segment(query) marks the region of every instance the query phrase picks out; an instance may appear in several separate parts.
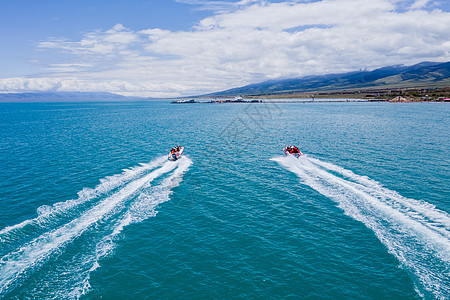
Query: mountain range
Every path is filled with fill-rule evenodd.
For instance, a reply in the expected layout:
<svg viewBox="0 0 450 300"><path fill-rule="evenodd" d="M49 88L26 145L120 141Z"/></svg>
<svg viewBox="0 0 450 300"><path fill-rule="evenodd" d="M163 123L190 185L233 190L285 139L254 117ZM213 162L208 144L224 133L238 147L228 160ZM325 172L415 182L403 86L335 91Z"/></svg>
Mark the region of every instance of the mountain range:
<svg viewBox="0 0 450 300"><path fill-rule="evenodd" d="M380 68L372 71L360 71L338 74L330 74L278 80L272 80L209 94L204 96L233 96L238 95L253 96L273 94L280 94L310 92L315 91L327 91L370 88L401 88L424 87L439 87L450 86L450 62L441 63L433 62L424 62L410 66L397 65Z"/></svg>
<svg viewBox="0 0 450 300"><path fill-rule="evenodd" d="M375 88L373 89L413 88L450 87L450 62L441 63L435 62L423 62L410 66L397 65L380 68L372 71L360 71L338 74L330 74L286 79L272 80L199 96L195 97L226 97L239 95L244 96L254 96L303 93L326 91L353 90ZM149 100L153 98L128 97L116 94L103 92L32 92L28 93L0 93L0 102L83 102L116 101Z"/></svg>

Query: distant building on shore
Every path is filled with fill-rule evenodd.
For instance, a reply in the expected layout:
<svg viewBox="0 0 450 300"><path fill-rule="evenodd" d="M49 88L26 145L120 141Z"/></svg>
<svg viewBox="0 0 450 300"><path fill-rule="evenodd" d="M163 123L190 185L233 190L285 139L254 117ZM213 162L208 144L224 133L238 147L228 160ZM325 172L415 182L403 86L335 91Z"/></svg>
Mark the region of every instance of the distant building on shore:
<svg viewBox="0 0 450 300"><path fill-rule="evenodd" d="M401 96L398 96L390 100L390 102L406 102L410 101L410 100L406 98Z"/></svg>

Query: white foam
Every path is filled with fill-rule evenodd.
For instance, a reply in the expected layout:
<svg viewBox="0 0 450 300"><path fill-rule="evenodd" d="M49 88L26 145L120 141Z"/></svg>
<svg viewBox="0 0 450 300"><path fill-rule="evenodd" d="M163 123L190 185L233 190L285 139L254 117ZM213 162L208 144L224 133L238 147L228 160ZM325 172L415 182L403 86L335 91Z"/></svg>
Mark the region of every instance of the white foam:
<svg viewBox="0 0 450 300"><path fill-rule="evenodd" d="M373 230L376 235L387 247L390 253L396 256L404 268L414 274L423 288L438 298L445 298L450 296L450 280L448 276L448 271L450 267L450 255L449 214L424 201L406 198L393 191L383 187L377 182L367 177L354 174L353 172L326 162L305 156L299 159L284 157L278 157L273 159L299 176L302 182L335 201L346 214L363 223L369 228ZM335 172L343 176L344 178L335 175L330 172Z"/></svg>
<svg viewBox="0 0 450 300"><path fill-rule="evenodd" d="M100 220L122 202L136 194L138 190L153 180L175 168L177 165L166 161L161 167L142 177L131 181L113 195L106 198L101 201L93 207L85 212L79 217L60 227L47 232L25 244L19 249L4 256L0 259L0 296L4 293L14 281L23 276L34 268L42 263L54 253L61 251L64 246L83 233L91 226Z"/></svg>
<svg viewBox="0 0 450 300"><path fill-rule="evenodd" d="M27 226L32 225L40 227L51 226L50 218L59 218L59 215L77 206L92 200L119 187L129 181L132 180L144 172L151 170L159 166L166 161L166 157L162 156L148 163L144 164L141 163L139 167L137 167L125 170L123 173L110 176L100 180L100 184L93 189L85 188L82 191L78 192L78 198L73 200L69 200L57 203L52 206L44 205L37 209L38 216L35 218L26 220L18 224L6 227L0 230L0 242L12 242L19 239L25 234L19 231Z"/></svg>
<svg viewBox="0 0 450 300"><path fill-rule="evenodd" d="M174 162L170 162L171 165L176 167L174 171L158 185L150 187L141 191L128 208L115 223L112 232L101 239L97 244L94 252L84 255L79 263L76 272L72 272L74 276L78 278L72 281L77 283L71 285L70 289L62 289L58 291L52 291L58 298L73 298L77 299L89 292L90 288L90 274L99 268L101 259L111 254L115 247L115 242L122 231L125 227L133 223L138 223L156 215L155 208L164 202L170 200L171 189L179 185L182 179L183 174L187 171L192 162L189 158L184 157Z"/></svg>
<svg viewBox="0 0 450 300"><path fill-rule="evenodd" d="M355 181L361 184L366 191L385 200L391 200L393 205L403 206L402 207L406 213L410 214L411 217L416 218L425 225L438 231L445 235L450 235L450 214L438 209L433 205L424 201L406 198L400 195L396 192L383 187L380 183L365 176L359 176L350 171L330 163L320 161L320 160L312 158L307 158L312 162L328 170L334 171Z"/></svg>

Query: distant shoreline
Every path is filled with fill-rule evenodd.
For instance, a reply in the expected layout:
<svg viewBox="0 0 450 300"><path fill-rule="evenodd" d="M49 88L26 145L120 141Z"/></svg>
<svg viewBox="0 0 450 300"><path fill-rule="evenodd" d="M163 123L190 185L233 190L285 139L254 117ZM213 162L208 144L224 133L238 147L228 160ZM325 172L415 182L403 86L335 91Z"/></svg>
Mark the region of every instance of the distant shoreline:
<svg viewBox="0 0 450 300"><path fill-rule="evenodd" d="M245 103L249 104L258 103L450 103L450 99L448 100L400 100L374 99L347 99L325 98L311 100L302 98L291 98L286 100L280 99L244 99L239 101L235 101L230 99L224 99L220 100L216 99L203 99L203 101L200 99L189 99L175 100L170 103L174 104L215 104L238 103Z"/></svg>
<svg viewBox="0 0 450 300"><path fill-rule="evenodd" d="M356 101L393 102L446 102L450 101L450 86L443 86L439 87L431 86L426 87L384 87L345 89L323 91L287 92L264 94L265 93L257 94L244 93L239 95L231 94L222 96L211 94L213 95L193 96L188 98L196 100L205 99L212 99L223 100L237 97L241 97L247 100L267 100L271 99L278 100L284 99L288 100L297 99L301 99L305 100L310 99L315 102L325 99L342 99L342 102L347 102L346 100Z"/></svg>

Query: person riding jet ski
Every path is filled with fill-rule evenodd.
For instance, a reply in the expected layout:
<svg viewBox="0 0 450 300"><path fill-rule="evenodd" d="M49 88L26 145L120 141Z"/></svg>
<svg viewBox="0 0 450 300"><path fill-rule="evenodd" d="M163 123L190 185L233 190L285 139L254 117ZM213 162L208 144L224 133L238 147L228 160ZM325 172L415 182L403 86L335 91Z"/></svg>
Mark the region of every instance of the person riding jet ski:
<svg viewBox="0 0 450 300"><path fill-rule="evenodd" d="M168 159L171 160L175 161L175 160L179 159L182 155L184 149L185 148L178 145L178 146L172 148L169 155L168 154Z"/></svg>
<svg viewBox="0 0 450 300"><path fill-rule="evenodd" d="M283 152L287 155L293 155L297 158L304 154L295 146L291 145L289 146L285 146L287 147L283 148Z"/></svg>

